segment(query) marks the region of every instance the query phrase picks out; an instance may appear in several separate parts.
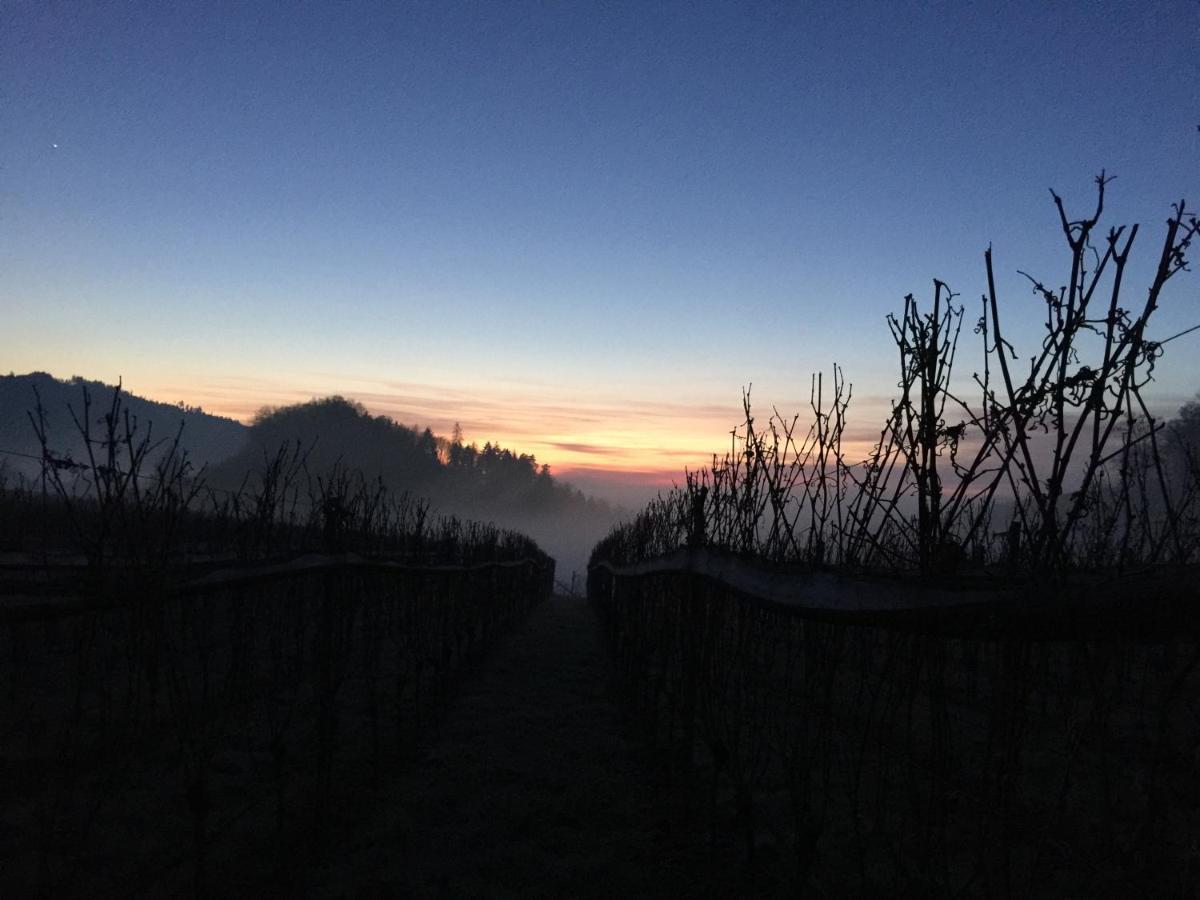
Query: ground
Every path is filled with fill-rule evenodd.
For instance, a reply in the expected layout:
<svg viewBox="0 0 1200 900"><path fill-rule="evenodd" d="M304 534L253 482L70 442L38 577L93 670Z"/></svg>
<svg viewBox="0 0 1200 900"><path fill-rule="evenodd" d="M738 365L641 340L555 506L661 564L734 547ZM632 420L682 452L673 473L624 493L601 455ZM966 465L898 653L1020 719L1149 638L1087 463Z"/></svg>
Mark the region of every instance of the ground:
<svg viewBox="0 0 1200 900"><path fill-rule="evenodd" d="M695 808L705 791L664 776L625 725L619 701L611 692L609 670L592 614L584 600L557 597L540 605L521 629L501 641L478 674L464 685L420 763L388 782L374 810L363 810L354 825L341 831L306 888L321 896L552 896L639 897L728 894L754 891L736 851L721 840L714 855L704 812Z"/></svg>

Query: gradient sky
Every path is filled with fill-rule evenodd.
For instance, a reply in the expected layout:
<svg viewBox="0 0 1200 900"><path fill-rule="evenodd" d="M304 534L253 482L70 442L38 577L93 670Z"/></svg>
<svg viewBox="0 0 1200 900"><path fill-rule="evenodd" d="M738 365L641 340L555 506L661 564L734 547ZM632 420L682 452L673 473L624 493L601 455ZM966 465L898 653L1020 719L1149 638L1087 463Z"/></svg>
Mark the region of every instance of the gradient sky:
<svg viewBox="0 0 1200 900"><path fill-rule="evenodd" d="M501 440L592 486L615 471L627 480L665 478L725 447L747 383L760 403L798 412L807 400L810 372L840 362L855 385L857 424L873 431L895 378L884 316L940 276L973 304L984 287L982 251L993 243L1009 322L1036 325L1041 310L1016 268L1062 283L1062 242L1047 188L1054 186L1080 214L1092 206L1092 178L1102 167L1114 174L1107 221L1143 223L1130 295L1141 299L1172 200L1200 201L1200 3L929 4L375 3L5 3L0 9L0 368L124 381L133 392L247 418L256 408L336 392L356 397L374 411L446 432L460 420L469 441ZM1200 390L1200 333L1172 344L1154 398L1169 411ZM1200 322L1198 279L1184 276L1166 300L1159 337ZM973 342L963 350L967 373L978 355Z"/></svg>

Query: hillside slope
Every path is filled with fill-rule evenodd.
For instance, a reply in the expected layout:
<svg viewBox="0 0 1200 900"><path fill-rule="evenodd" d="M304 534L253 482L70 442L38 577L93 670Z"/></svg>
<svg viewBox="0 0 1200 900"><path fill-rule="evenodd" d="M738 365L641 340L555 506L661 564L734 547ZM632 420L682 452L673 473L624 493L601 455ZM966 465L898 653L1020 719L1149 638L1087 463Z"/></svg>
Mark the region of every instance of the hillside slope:
<svg viewBox="0 0 1200 900"><path fill-rule="evenodd" d="M196 465L207 464L206 483L221 490L236 490L284 445L302 448L306 463L305 477L325 476L337 465L362 473L369 480L380 479L391 489L427 499L436 512L489 521L527 534L559 561L559 572L568 583L574 570L582 574L589 549L612 528L621 512L558 480L532 456L487 443L482 448L436 436L429 430L400 424L385 416L373 416L360 404L337 395L277 409L264 409L250 426L192 408L164 403L122 392L122 403L141 429L151 428L154 439L172 439L183 422L182 443ZM78 378L63 381L45 373L0 376L0 451L0 475L36 477L40 471L41 448L29 417L40 397L46 418L50 449L60 458L86 459L85 445L71 415L82 416L84 389L91 395L91 422L99 432L116 387Z"/></svg>
<svg viewBox="0 0 1200 900"><path fill-rule="evenodd" d="M49 447L58 456L79 460L86 457L83 439L72 418L71 409L82 419L85 389L90 394L92 427L99 429L112 401L114 386L77 377L63 381L41 371L28 374L0 376L0 449L6 451L0 458L7 471L32 476L39 472L41 448L29 416L36 408L39 395L46 417ZM244 446L247 436L247 427L235 420L209 414L199 409L155 401L122 391L122 405L137 422L141 433L151 427L153 439L173 439L180 426L184 425L181 442L195 463L213 465L232 457Z"/></svg>
<svg viewBox="0 0 1200 900"><path fill-rule="evenodd" d="M430 430L402 425L385 416L372 416L362 405L338 395L272 410L263 410L250 427L242 450L210 471L210 482L219 487L234 489L285 444L302 448L309 476L326 475L337 465L360 472L369 480L381 479L389 488L429 499L435 511L491 522L529 535L559 561L559 571L569 582L572 570L582 572L589 549L615 522L620 512L558 480L532 456L487 443L482 447L454 442L433 434Z"/></svg>

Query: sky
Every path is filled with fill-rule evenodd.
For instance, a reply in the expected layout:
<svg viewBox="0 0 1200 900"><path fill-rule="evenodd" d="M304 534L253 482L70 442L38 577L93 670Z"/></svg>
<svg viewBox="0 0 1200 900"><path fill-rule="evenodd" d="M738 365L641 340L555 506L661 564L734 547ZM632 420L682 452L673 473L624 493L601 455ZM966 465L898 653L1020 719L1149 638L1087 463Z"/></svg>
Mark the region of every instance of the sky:
<svg viewBox="0 0 1200 900"><path fill-rule="evenodd" d="M1064 248L1048 187L1081 214L1093 207L1095 174L1112 173L1105 222L1142 224L1129 290L1142 299L1172 201L1200 202L1200 3L859 3L68 3L7 1L0 9L0 369L117 380L136 393L246 419L259 408L340 392L401 421L522 449L590 490L666 483L726 447L748 385L758 408L804 413L812 372L840 363L854 387L851 417L856 441L877 429L897 379L885 319L910 292L928 302L934 277L947 281L971 308L985 287L982 252L993 245L1003 310L1014 336L1035 347L1040 307L1017 269L1062 284ZM1200 391L1200 332L1171 344L1150 397L1168 412ZM1175 281L1155 327L1162 338L1200 322L1200 287L1194 274ZM964 337L962 369L968 374L979 347Z"/></svg>

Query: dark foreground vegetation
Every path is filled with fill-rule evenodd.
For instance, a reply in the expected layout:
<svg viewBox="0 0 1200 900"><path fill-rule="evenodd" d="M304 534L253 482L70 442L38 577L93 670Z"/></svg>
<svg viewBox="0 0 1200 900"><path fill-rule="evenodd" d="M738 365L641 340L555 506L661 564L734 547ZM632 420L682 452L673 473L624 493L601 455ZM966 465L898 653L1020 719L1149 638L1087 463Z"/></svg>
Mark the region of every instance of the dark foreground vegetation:
<svg viewBox="0 0 1200 900"><path fill-rule="evenodd" d="M116 396L100 411L85 400L79 421L86 455L80 463L45 450L42 489L12 486L0 492L0 532L5 546L0 587L0 758L5 775L0 813L0 892L7 896L177 895L222 892L270 893L292 883L348 815L359 814L373 784L405 763L445 708L449 690L501 633L511 629L553 587L554 563L528 538L487 525L431 516L427 506L339 466L310 477L295 447L283 447L235 492L210 490L173 442L151 458L154 445Z"/></svg>
<svg viewBox="0 0 1200 900"><path fill-rule="evenodd" d="M1147 891L1162 896L1193 895L1200 872L1195 836L1200 833L1200 594L1200 465L1193 405L1171 424L1155 419L1143 394L1171 336L1153 339L1149 324L1200 227L1180 202L1170 217L1150 286L1132 305L1122 294L1137 227L1098 231L1107 180L1100 176L1095 212L1073 221L1054 196L1069 257L1062 281L1028 279L1045 315L1042 344L1021 356L1005 336L990 249L985 255L987 285L973 329L982 341L982 360L969 379L955 376L959 333L967 312L947 286L935 281L932 308L923 313L912 296L889 322L899 355L899 394L868 460L847 459L841 444L851 392L840 371L813 382L811 427L805 432L776 412L760 426L746 397L746 420L729 452L597 545L589 572L589 593L648 739L709 775L712 794L734 797L749 860L766 844L783 856L792 888L827 895L1097 896Z"/></svg>

